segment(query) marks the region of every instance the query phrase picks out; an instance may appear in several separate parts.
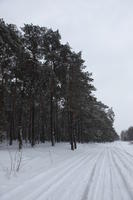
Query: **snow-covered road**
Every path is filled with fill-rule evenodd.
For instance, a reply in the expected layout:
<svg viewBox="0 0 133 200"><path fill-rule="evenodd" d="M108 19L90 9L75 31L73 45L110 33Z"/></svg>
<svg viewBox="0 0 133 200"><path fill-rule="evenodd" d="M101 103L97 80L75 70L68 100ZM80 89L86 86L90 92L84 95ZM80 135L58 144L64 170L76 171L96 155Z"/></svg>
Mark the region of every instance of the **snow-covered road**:
<svg viewBox="0 0 133 200"><path fill-rule="evenodd" d="M0 164L0 200L133 200L133 145L121 142L114 142L116 143L94 144L79 144L77 150L73 152L69 149L69 144L59 144L53 148L49 146L49 144L42 145L33 149L29 148L25 148L23 151L23 158L20 171L18 174L12 175L9 180L6 175L8 167L9 158L8 151L0 149L0 156L1 157ZM15 153L11 150L12 155Z"/></svg>

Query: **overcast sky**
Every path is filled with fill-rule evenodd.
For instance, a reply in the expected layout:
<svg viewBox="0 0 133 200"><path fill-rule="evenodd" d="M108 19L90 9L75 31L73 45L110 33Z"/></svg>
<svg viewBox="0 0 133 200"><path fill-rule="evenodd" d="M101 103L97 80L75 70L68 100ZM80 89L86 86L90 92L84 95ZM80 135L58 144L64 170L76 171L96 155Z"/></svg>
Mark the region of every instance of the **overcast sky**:
<svg viewBox="0 0 133 200"><path fill-rule="evenodd" d="M126 129L133 124L133 51L133 0L20 0L0 0L0 18L2 18L8 23L12 23L16 24L20 27L25 23L30 23L37 24L55 29L59 29L63 42L69 42L70 46L76 51L83 51L83 58L85 59L88 71L93 72L94 84L97 89L96 95L99 100L113 108L115 113L115 127L118 132L124 129Z"/></svg>

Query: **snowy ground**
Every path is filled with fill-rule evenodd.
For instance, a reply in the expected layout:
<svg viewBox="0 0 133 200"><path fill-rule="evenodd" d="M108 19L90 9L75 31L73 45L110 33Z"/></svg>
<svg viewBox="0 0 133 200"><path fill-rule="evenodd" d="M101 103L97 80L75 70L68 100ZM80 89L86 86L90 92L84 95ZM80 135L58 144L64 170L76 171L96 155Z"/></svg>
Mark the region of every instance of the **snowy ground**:
<svg viewBox="0 0 133 200"><path fill-rule="evenodd" d="M15 151L12 149L8 150L0 145L0 200L133 200L133 144L122 142L114 142L116 143L96 144L79 144L78 149L74 152L70 150L70 144L56 144L56 147L52 147L47 143L34 148L35 149L28 148L24 148L22 161L19 173L12 173L10 176L10 162L9 151L12 157L15 158Z"/></svg>

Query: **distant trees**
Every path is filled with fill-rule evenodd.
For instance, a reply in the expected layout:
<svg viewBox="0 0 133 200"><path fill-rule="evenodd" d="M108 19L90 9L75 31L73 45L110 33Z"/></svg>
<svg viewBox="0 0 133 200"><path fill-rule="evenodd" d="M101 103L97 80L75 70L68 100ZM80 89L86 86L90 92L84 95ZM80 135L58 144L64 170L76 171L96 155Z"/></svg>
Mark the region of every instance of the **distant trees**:
<svg viewBox="0 0 133 200"><path fill-rule="evenodd" d="M31 24L25 24L20 32L15 25L7 24L1 19L0 22L0 132L1 136L6 131L6 136L9 141L10 145L12 145L13 140L20 140L20 130L23 141L28 142L33 146L37 143L46 141L47 140L51 141L52 146L54 146L55 142L66 141L70 141L72 151L77 147L76 142L103 141L112 141L116 139L117 135L113 127L114 117L114 112L102 103L97 101L93 94L95 88L92 83L93 81L92 74L84 71L85 67L81 52L75 53L68 44L62 44L59 32L49 29Z"/></svg>
<svg viewBox="0 0 133 200"><path fill-rule="evenodd" d="M121 134L121 140L126 141L133 141L133 127L129 127L128 130L122 131Z"/></svg>

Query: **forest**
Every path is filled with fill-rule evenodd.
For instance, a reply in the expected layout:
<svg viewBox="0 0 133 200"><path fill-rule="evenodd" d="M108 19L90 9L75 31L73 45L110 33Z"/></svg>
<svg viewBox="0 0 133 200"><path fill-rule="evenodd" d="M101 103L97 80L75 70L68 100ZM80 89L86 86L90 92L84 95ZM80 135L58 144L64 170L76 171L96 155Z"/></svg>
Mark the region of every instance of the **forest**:
<svg viewBox="0 0 133 200"><path fill-rule="evenodd" d="M0 142L8 141L9 145L13 145L13 141L17 140L21 150L23 143L30 143L32 147L39 143L43 143L46 141L50 141L52 146L54 146L56 142L70 142L70 146L72 150L77 149L77 142L81 143L94 142L110 142L118 139L118 136L113 126L115 116L112 108L110 108L96 98L95 93L96 89L93 83L92 73L87 71L87 67L82 57L82 52L75 52L71 47L69 43L63 44L61 41L61 36L58 30L55 31L51 29L31 24L26 24L20 28L13 24L8 24L2 19L0 19Z"/></svg>
<svg viewBox="0 0 133 200"><path fill-rule="evenodd" d="M133 141L133 127L132 126L130 127L126 130L123 130L121 133L121 140L126 141Z"/></svg>

